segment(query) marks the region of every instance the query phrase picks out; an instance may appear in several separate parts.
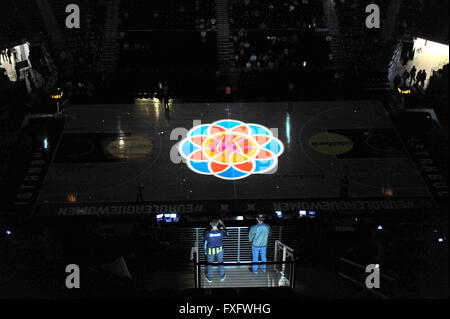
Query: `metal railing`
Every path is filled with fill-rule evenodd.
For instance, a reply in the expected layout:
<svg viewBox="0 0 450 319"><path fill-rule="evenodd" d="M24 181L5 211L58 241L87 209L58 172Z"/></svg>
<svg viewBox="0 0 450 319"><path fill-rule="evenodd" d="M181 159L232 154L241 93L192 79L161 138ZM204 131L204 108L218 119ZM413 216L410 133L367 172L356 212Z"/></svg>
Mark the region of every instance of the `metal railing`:
<svg viewBox="0 0 450 319"><path fill-rule="evenodd" d="M283 262L282 270L283 274L285 270L285 261L286 263L288 257L292 260L290 261L295 261L295 250L282 243L281 241L277 240L275 242L274 256L274 260L277 261L278 259L278 253L279 249L282 249L282 257L281 261Z"/></svg>
<svg viewBox="0 0 450 319"><path fill-rule="evenodd" d="M257 288L280 287L287 287L295 291L295 261L278 262L240 262L214 263L202 262L194 263L195 279L195 288L205 289L228 288ZM213 276L208 279L205 274L210 270ZM225 274L224 279L216 274L221 271ZM253 273L253 267L258 267L258 273ZM211 270L207 269L211 266ZM264 271L260 269L265 268Z"/></svg>
<svg viewBox="0 0 450 319"><path fill-rule="evenodd" d="M195 288L209 289L220 288L244 288L267 287L288 287L292 290L295 290L295 271L296 267L295 250L284 244L280 241L276 239L274 251L274 261L262 262L256 262L240 261L238 257L237 262L210 263L199 260L199 252L198 241L191 251L191 261L193 261L194 268ZM213 275L211 279L206 277L207 272ZM223 279L219 276L226 274ZM216 276L218 271L219 277Z"/></svg>
<svg viewBox="0 0 450 319"><path fill-rule="evenodd" d="M248 238L249 227L228 227L229 236L225 237L223 242L224 246L224 262L237 262L252 261L252 245ZM205 261L203 238L204 228L196 228L192 238L191 251L197 251L198 253L196 261ZM270 259L276 260L273 254L276 241L281 239L281 227L272 227L272 235L268 237L267 254L267 258Z"/></svg>

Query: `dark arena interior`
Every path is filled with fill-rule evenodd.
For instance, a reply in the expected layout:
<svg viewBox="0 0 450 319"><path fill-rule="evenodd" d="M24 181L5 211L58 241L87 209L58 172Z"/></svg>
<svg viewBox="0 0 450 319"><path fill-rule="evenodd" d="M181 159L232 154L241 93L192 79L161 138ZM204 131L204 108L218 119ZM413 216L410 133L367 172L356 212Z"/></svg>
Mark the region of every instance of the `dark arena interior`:
<svg viewBox="0 0 450 319"><path fill-rule="evenodd" d="M301 0L1 0L0 9L0 299L140 299L172 302L169 312L200 315L201 308L186 306L186 300L203 300L203 305L231 298L270 305L283 302L295 310L295 300L412 299L448 299L448 136L448 66L449 60L448 1ZM218 312L227 314L228 305Z"/></svg>

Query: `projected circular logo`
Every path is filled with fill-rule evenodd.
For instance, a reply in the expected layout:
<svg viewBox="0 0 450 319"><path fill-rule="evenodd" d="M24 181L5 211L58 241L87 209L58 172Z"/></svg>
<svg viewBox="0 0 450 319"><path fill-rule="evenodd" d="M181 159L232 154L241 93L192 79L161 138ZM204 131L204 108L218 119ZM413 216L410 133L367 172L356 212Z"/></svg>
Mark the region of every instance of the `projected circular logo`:
<svg viewBox="0 0 450 319"><path fill-rule="evenodd" d="M219 178L229 180L241 179L249 176L253 174L268 174L275 168L278 163L278 157L284 152L284 147L281 141L275 137L269 129L261 125L245 123L234 120L222 120L209 124L200 125L193 128L187 133L186 138L181 141L178 146L178 150L182 157L186 159L187 166L194 172L205 175L213 175Z"/></svg>

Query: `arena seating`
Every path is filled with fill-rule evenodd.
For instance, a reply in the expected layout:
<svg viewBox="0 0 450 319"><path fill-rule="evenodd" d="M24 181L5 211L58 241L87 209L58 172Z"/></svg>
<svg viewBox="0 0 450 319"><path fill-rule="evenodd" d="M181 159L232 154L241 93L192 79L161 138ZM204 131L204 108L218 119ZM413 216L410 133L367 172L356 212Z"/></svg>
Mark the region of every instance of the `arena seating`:
<svg viewBox="0 0 450 319"><path fill-rule="evenodd" d="M229 2L230 22L232 28L297 28L306 28L310 25L316 27L323 25L323 13L321 1L304 0L300 1L284 1L262 0L255 1L245 0L235 0Z"/></svg>
<svg viewBox="0 0 450 319"><path fill-rule="evenodd" d="M160 81L168 81L171 92L175 91L180 95L182 90L185 97L200 91L209 92L214 92L214 80L210 79L216 72L216 43L214 2L197 0L188 3L180 0L171 0L169 1L138 1L132 4L122 3L120 32L123 36L120 42L120 63L130 79L130 86L125 90L137 92L155 92ZM141 10L135 10L137 4ZM131 5L132 10L127 6ZM145 68L145 72L141 71Z"/></svg>
<svg viewBox="0 0 450 319"><path fill-rule="evenodd" d="M214 24L214 1L198 0L194 2L188 2L180 0L162 0L152 1L138 0L129 4L133 9L128 8L126 3L122 3L122 18L127 27L133 29L191 29L195 26L200 27L201 24L206 25Z"/></svg>
<svg viewBox="0 0 450 319"><path fill-rule="evenodd" d="M294 84L295 87L305 87L307 80L312 80L312 76L322 78L330 76L325 70L331 66L329 43L326 39L325 19L321 1L289 1L277 2L269 0L248 1L240 0L229 1L230 38L234 48L233 54L235 71L239 74L240 89L254 95L265 90L273 92L286 92L288 85Z"/></svg>

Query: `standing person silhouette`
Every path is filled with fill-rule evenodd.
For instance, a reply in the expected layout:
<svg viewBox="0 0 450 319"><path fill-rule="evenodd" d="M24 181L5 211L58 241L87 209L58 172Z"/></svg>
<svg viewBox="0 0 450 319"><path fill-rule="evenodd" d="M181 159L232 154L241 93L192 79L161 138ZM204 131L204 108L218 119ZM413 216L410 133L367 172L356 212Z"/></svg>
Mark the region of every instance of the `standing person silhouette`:
<svg viewBox="0 0 450 319"><path fill-rule="evenodd" d="M427 74L425 70L426 69L422 70L422 73L420 81L420 87L423 88L424 88L426 79L427 79Z"/></svg>
<svg viewBox="0 0 450 319"><path fill-rule="evenodd" d="M163 89L163 103L166 110L169 110L169 98L170 100L169 91L169 87L166 80L165 82L164 80Z"/></svg>
<svg viewBox="0 0 450 319"><path fill-rule="evenodd" d="M257 224L251 227L248 236L249 240L252 244L252 259L253 263L257 263L259 260L259 254L261 257L261 262L267 262L267 248L268 238L271 234L271 227L264 223L264 215L260 214L256 217ZM258 265L254 264L252 268L254 274L258 274ZM261 267L263 272L266 272L267 265L263 264Z"/></svg>
<svg viewBox="0 0 450 319"><path fill-rule="evenodd" d="M211 265L217 257L217 262L221 264L219 267L220 279L221 281L225 280L225 272L223 264L223 258L224 254L223 245L223 238L229 235L229 234L222 220L218 219L214 219L210 222L211 230L205 232L204 237L204 243L205 255L207 256L207 260L209 264L207 267L207 272L205 276L208 282L212 282L213 276L213 266ZM223 230L218 229L219 224L223 226Z"/></svg>
<svg viewBox="0 0 450 319"><path fill-rule="evenodd" d="M410 85L416 82L416 73L417 71L415 66L413 66L410 72Z"/></svg>

